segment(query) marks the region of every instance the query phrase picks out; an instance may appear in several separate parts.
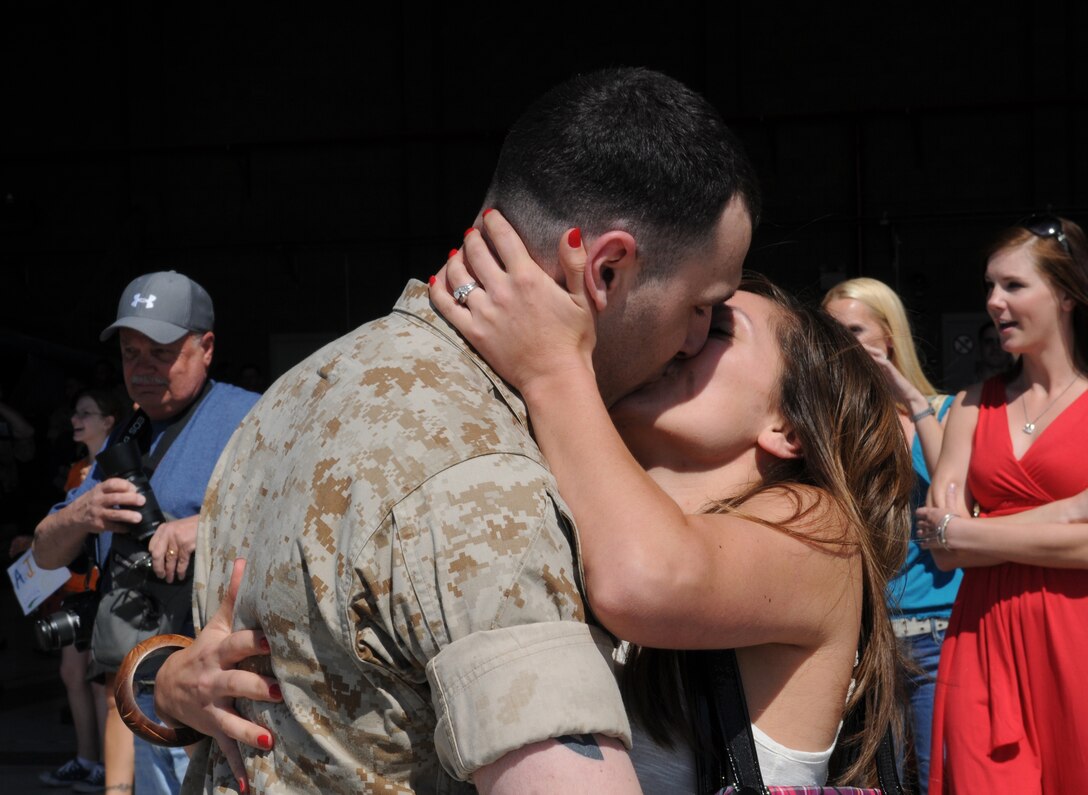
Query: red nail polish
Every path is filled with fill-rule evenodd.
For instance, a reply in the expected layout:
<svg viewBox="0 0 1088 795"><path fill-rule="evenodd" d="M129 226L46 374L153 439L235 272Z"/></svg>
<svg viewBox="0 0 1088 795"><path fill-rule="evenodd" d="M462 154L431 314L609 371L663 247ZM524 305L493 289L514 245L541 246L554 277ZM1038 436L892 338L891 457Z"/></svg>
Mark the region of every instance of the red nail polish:
<svg viewBox="0 0 1088 795"><path fill-rule="evenodd" d="M265 651L269 651L270 647L269 643L266 637L261 637L259 641L260 648Z"/></svg>
<svg viewBox="0 0 1088 795"><path fill-rule="evenodd" d="M241 795L244 795L247 791L247 787L245 779L237 779L238 786L238 790Z"/></svg>
<svg viewBox="0 0 1088 795"><path fill-rule="evenodd" d="M577 248L581 246L581 235L580 228L573 228L568 235L568 243L570 247Z"/></svg>
<svg viewBox="0 0 1088 795"><path fill-rule="evenodd" d="M272 747L272 737L268 734L262 734L257 738L258 745L261 749L266 750L270 750Z"/></svg>
<svg viewBox="0 0 1088 795"><path fill-rule="evenodd" d="M470 227L465 231L464 236L466 237L470 235L472 233L476 231L475 227Z"/></svg>
<svg viewBox="0 0 1088 795"><path fill-rule="evenodd" d="M431 275L428 282L429 286L434 286L435 282L436 284L437 279L435 275Z"/></svg>
<svg viewBox="0 0 1088 795"><path fill-rule="evenodd" d="M448 253L447 259L451 259L458 253L458 249L454 248L455 249L451 249Z"/></svg>
<svg viewBox="0 0 1088 795"><path fill-rule="evenodd" d="M494 208L488 208L483 211L482 216L487 217L488 213L492 212Z"/></svg>
<svg viewBox="0 0 1088 795"><path fill-rule="evenodd" d="M280 687L277 683L274 683L269 686L269 693L272 698L277 699L282 699L283 697L282 691Z"/></svg>

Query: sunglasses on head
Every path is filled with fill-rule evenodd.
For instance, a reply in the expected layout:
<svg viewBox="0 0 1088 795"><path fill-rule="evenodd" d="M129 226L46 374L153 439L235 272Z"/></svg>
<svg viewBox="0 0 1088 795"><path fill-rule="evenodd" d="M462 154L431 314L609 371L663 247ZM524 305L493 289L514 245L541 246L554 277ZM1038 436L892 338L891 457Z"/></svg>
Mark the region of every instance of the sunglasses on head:
<svg viewBox="0 0 1088 795"><path fill-rule="evenodd" d="M1071 248L1063 229L1061 220L1053 215L1032 215L1021 221L1018 225L1040 238L1045 238L1054 237L1068 255L1072 256Z"/></svg>

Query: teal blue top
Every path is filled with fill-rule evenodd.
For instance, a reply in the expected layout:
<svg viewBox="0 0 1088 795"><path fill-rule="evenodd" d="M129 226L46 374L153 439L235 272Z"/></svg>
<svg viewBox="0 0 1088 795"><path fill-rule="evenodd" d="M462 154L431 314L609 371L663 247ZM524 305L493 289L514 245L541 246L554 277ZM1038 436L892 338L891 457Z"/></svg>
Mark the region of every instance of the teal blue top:
<svg viewBox="0 0 1088 795"><path fill-rule="evenodd" d="M962 571L957 569L949 573L938 569L929 551L921 548L914 539L915 524L912 516L911 534L906 560L900 572L888 585L888 602L892 617L947 618L950 614L962 577ZM912 461L916 479L912 502L912 509L924 504L930 484L930 477L925 462L920 441L916 433L912 446ZM938 419L943 419L952 404L952 396L947 396L938 413Z"/></svg>

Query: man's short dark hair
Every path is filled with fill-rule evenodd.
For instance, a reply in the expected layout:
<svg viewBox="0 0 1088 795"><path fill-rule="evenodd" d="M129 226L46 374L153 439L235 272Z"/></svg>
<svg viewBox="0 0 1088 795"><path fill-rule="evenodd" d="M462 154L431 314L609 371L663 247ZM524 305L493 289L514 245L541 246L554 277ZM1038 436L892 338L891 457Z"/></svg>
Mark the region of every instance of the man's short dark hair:
<svg viewBox="0 0 1088 795"><path fill-rule="evenodd" d="M760 198L754 171L740 143L707 100L665 74L642 68L619 68L579 75L547 92L518 119L506 137L486 200L487 206L496 207L511 221L535 256L553 260L558 236L569 226L579 226L591 237L617 227L635 236L646 272L656 272L707 241L728 202L739 194L754 224L758 218Z"/></svg>

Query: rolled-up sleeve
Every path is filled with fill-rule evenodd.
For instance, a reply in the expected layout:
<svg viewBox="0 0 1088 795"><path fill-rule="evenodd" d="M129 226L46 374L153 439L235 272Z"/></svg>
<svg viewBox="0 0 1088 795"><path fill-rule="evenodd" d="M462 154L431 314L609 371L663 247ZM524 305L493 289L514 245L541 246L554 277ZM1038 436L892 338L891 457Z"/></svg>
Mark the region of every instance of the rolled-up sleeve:
<svg viewBox="0 0 1088 795"><path fill-rule="evenodd" d="M525 745L568 734L603 734L630 743L628 722L613 671L611 638L601 629L588 624L574 549L574 527L549 472L537 461L522 455L490 454L459 463L431 477L393 512L399 553L396 564L405 573L395 591L412 595L404 610L393 610L391 617L406 654L424 663L436 718L434 739L439 759L450 776L467 781L475 770Z"/></svg>
<svg viewBox="0 0 1088 795"><path fill-rule="evenodd" d="M602 734L619 738L630 748L630 729L613 673L611 639L603 630L575 621L555 621L478 632L447 645L426 667L437 717L435 736L436 748L444 768L457 779L467 780L476 769L496 761L507 753L540 740L570 734Z"/></svg>

